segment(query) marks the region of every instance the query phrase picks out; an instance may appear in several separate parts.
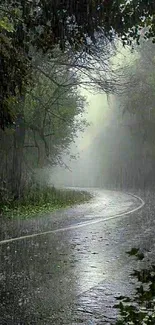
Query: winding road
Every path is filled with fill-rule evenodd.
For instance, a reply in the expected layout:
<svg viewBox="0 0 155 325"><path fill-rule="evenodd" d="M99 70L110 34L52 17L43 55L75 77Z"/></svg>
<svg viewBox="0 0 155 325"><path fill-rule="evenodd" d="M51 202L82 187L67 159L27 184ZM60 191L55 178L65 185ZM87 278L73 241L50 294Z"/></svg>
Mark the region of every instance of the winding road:
<svg viewBox="0 0 155 325"><path fill-rule="evenodd" d="M0 234L0 298L1 303L0 310L0 325L26 325L30 324L41 325L104 324L112 324L116 316L113 307L117 295L128 293L133 289L133 283L130 274L135 262L128 259L125 252L135 244L140 244L146 236L148 225L141 222L141 216L137 214L144 205L144 201L140 198L126 193L96 189L85 189L93 194L92 200L88 203L55 212L39 218L23 221L2 222Z"/></svg>

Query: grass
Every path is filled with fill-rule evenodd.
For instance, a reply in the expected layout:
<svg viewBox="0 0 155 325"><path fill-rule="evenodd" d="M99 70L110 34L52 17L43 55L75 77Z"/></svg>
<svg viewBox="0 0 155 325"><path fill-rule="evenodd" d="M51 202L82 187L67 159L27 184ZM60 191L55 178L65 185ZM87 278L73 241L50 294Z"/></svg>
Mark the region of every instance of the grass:
<svg viewBox="0 0 155 325"><path fill-rule="evenodd" d="M87 192L82 191L78 191L67 189L60 190L53 187L44 187L36 186L33 188L25 190L23 195L20 199L11 201L5 202L5 204L1 204L1 215L6 218L13 219L26 219L37 215L40 216L44 213L55 211L63 208L70 207L74 205L86 202L90 200L92 196Z"/></svg>

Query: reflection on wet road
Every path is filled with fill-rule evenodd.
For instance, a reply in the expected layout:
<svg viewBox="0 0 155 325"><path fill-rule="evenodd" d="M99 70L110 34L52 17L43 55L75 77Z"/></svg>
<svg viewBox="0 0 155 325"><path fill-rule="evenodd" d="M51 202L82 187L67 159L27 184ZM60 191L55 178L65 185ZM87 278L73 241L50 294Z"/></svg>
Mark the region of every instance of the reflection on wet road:
<svg viewBox="0 0 155 325"><path fill-rule="evenodd" d="M132 210L141 204L137 199L122 193L99 190L95 190L95 196L90 203L45 216L41 219L9 224L2 223L1 232L1 240L28 234L50 230L53 232L37 237L24 238L13 242L8 242L0 245L1 254L0 265L0 298L1 303L0 314L0 324L12 325L17 324L54 325L67 324L110 324L115 316L112 306L114 302L114 297L132 289L132 282L129 275L135 261L128 261L125 251L136 242L141 241L144 231L140 231L140 217L135 217L137 212L125 218L119 218L107 220L110 216ZM106 222L90 223L86 227L76 228L77 223L96 220L98 218L106 218ZM71 225L71 229L64 231L54 232L57 229L62 229ZM146 244L151 243L149 234L145 234Z"/></svg>

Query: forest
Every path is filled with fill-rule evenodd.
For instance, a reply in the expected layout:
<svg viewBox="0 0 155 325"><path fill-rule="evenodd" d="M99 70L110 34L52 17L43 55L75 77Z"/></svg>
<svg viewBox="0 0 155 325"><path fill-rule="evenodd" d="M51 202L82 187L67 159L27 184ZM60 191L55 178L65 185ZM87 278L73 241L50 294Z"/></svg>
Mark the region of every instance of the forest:
<svg viewBox="0 0 155 325"><path fill-rule="evenodd" d="M126 187L153 184L154 156L154 126L153 122L154 110L154 98L153 94L154 80L153 68L154 62L154 41L155 33L154 14L155 10L154 1L105 1L50 1L46 0L24 1L5 1L0 4L0 70L1 76L0 99L0 176L1 210L6 209L22 200L33 187L34 194L29 196L31 201L40 200L36 194L39 186L37 180L38 171L46 166L63 165L62 154L66 153L70 154L70 144L75 140L77 132L87 127L87 121L82 117L85 109L85 98L80 94L79 87L83 87L116 95L120 104L112 117L117 121L117 111L123 115L124 122L129 124L129 137L135 136L134 148L132 148L132 141L129 149L125 155L120 146L126 146L125 142L116 145L112 151L117 150L117 155L108 154L106 158L112 162L111 171L106 171L107 178L106 185L123 183ZM123 47L128 47L136 53L134 63L128 67L124 65L121 70L113 70L110 60L116 55L120 41ZM104 155L105 140L101 138L99 144ZM114 133L109 130L106 134L110 146L110 136ZM120 138L123 139L123 128L119 128ZM132 163L136 172L133 174ZM132 159L129 155L132 150Z"/></svg>
<svg viewBox="0 0 155 325"><path fill-rule="evenodd" d="M87 216L81 212L82 220L94 223L94 230L88 234L87 227L77 236L79 226L71 225L73 232L65 237L64 230L69 230L69 223L63 223L63 212L58 225L61 229L51 228L52 236L45 241L44 236L35 241L38 237L39 221L36 225L31 217L89 201L93 197L88 192L57 188L51 183L49 173L46 178L42 172L45 168L51 172L58 166L70 169L62 157L67 156L69 161L78 158L72 154L71 147L78 137L79 132L83 134L89 125L85 112L87 101L81 90L85 90L97 94L106 94L107 100L114 100L111 109L109 104L109 120L103 121L103 128L98 131L98 135L89 146L89 159L92 170L91 175L86 164L79 167L87 172L87 176L77 180L76 186L88 187L90 186L104 189L139 190L149 202L142 214L145 228L144 234L150 245L151 239L150 233L154 223L155 151L155 68L155 0L13 0L2 0L0 4L0 216L2 223L0 231L3 261L0 276L0 285L5 285L0 292L4 310L6 305L6 315L15 305L15 314L22 307L25 313L27 302L35 309L32 302L15 291L32 286L33 295L39 296L40 306L44 306L39 285L44 285L47 293L51 283L53 291L52 275L57 282L60 278L61 296L63 279L68 290L70 277L74 283L76 292L77 279L80 274L89 273L89 267L94 268L94 280L103 281L104 272L97 256L108 258L113 251L112 264L119 270L121 263L124 268L125 261L123 249L133 230L138 244L141 223L141 211L132 216L130 223L123 225L123 220L114 220L115 224L103 226L105 238L91 214ZM129 297L119 296L118 308L122 317L116 324L121 325L138 324L154 324L155 267L147 262L145 270L134 270L133 276L141 283L132 301ZM141 262L144 258L144 253L134 247L127 253ZM116 229L116 238L105 244L106 248L97 254L102 241L108 237ZM30 234L23 225L20 219L30 219ZM49 233L48 225L49 217L41 234ZM77 258L80 254L87 253L85 261ZM38 320L43 316L37 305ZM88 269L82 273L82 262ZM56 233L61 236L63 231L63 235L54 242ZM65 265L70 271L67 279ZM76 277L73 271L76 265L77 271ZM89 178L93 177L94 172L96 177L90 182ZM100 202L100 213L104 202ZM123 58L124 49L128 55ZM64 246L68 243L66 255ZM16 218L20 222L17 228ZM82 244L83 248L75 247ZM93 253L94 259L89 260ZM83 276L82 283L87 279ZM8 227L14 223L14 228ZM37 233L31 234L32 229ZM26 245L23 238L28 240ZM78 230L74 234L74 227ZM145 291L147 283L149 289ZM10 232L14 238L9 237ZM53 225L57 224L56 218ZM54 271L50 273L52 266ZM98 237L99 231L102 236ZM120 265L116 264L119 259ZM23 281L20 289L19 284ZM6 283L10 286L8 290Z"/></svg>
<svg viewBox="0 0 155 325"><path fill-rule="evenodd" d="M118 83L117 87L117 92L113 97L109 110L111 110L108 124L106 120L102 130L98 135L90 149L90 156L95 147L100 149L100 154L96 148L96 155L98 159L97 167L99 180L98 185L112 188L137 189L153 189L155 185L155 176L154 171L155 165L154 136L155 124L154 93L155 71L154 73L155 51L155 46L150 40L141 43L132 53L127 52L128 60L124 59L124 63L116 71Z"/></svg>

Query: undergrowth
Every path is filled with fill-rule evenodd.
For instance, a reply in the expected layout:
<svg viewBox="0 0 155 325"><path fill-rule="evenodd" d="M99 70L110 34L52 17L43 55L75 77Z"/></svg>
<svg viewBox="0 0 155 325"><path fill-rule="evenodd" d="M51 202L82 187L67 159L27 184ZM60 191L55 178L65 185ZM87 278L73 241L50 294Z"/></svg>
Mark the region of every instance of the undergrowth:
<svg viewBox="0 0 155 325"><path fill-rule="evenodd" d="M119 317L115 324L116 325L155 325L155 265L153 264L147 267L149 268L134 270L131 276L137 279L137 286L135 295L132 297L125 296L121 296L116 298L119 302L115 306L119 312ZM142 251L141 253L138 248L132 248L128 253L129 255L134 256L139 260L143 260L145 256Z"/></svg>
<svg viewBox="0 0 155 325"><path fill-rule="evenodd" d="M21 197L17 199L12 199L6 200L0 203L1 216L9 218L20 218L24 219L35 215L57 210L63 208L78 204L83 203L91 199L91 195L88 192L71 190L69 189L57 189L54 187L49 187L34 186L33 188L24 190L24 191Z"/></svg>

